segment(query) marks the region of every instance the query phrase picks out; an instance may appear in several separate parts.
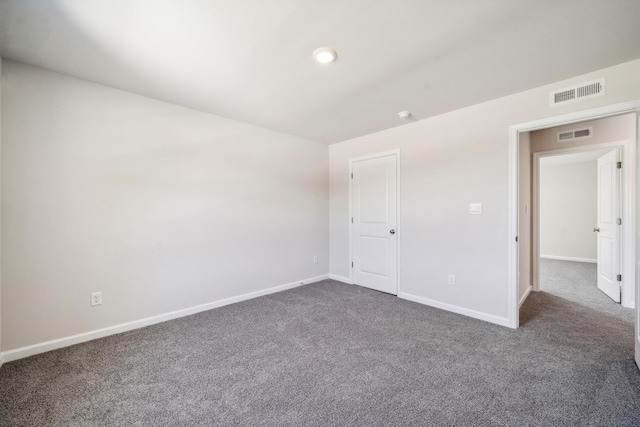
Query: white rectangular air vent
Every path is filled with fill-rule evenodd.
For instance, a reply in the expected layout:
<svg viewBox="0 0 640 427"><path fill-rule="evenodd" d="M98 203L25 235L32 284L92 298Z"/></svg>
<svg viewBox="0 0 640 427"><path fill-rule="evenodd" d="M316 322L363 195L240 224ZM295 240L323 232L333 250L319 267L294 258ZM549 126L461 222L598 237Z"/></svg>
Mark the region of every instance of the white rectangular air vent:
<svg viewBox="0 0 640 427"><path fill-rule="evenodd" d="M592 127L575 130L566 131L557 133L557 142L563 142L571 140L590 138L592 137L593 131Z"/></svg>
<svg viewBox="0 0 640 427"><path fill-rule="evenodd" d="M598 96L601 96L605 94L605 79L603 78L598 80L580 84L572 87L556 91L550 92L550 106L554 106L562 104L572 103L581 100Z"/></svg>

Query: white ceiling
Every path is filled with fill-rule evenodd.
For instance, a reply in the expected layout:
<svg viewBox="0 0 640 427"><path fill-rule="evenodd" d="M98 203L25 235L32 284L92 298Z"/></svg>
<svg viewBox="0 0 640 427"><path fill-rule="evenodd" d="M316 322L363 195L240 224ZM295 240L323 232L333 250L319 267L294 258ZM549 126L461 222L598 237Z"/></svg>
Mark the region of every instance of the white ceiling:
<svg viewBox="0 0 640 427"><path fill-rule="evenodd" d="M640 0L212 0L0 0L0 56L117 88L313 140L333 143L407 123L396 116L399 111L410 110L416 120L635 59L640 57ZM332 46L339 54L338 62L327 65L316 64L311 57L313 50L321 46Z"/></svg>

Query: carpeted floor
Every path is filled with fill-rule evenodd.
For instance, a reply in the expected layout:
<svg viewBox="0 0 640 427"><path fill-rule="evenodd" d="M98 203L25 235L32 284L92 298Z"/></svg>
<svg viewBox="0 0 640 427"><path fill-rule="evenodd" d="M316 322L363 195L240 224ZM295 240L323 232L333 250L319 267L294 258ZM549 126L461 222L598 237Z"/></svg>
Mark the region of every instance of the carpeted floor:
<svg viewBox="0 0 640 427"><path fill-rule="evenodd" d="M389 295L332 281L326 281L5 364L0 370L0 425L5 426L267 426L298 425L371 426L417 425L422 426L527 426L548 425L638 426L640 422L640 374L633 360L633 323L627 313L609 312L547 292L532 294L521 309L522 327L516 331L403 300Z"/></svg>
<svg viewBox="0 0 640 427"><path fill-rule="evenodd" d="M634 311L623 307L619 304L614 302L597 288L597 264L580 262L546 259L540 259L540 290L597 311L614 315L634 323Z"/></svg>

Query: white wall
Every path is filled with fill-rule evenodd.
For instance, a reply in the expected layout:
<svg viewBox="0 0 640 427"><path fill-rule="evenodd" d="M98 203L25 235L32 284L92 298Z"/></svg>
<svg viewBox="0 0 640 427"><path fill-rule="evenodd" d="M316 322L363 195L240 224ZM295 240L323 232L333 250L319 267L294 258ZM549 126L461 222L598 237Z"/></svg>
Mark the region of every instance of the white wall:
<svg viewBox="0 0 640 427"><path fill-rule="evenodd" d="M640 59L589 74L416 122L330 146L331 214L331 272L334 276L349 277L348 162L351 158L393 149L401 149L401 181L400 290L402 296L501 324L508 324L508 248L512 237L508 235L508 132L511 125L632 100L640 99ZM606 95L581 102L552 108L548 105L549 91L594 79L605 76L607 84ZM484 215L468 215L469 202L484 202ZM456 286L447 286L447 274L456 274Z"/></svg>
<svg viewBox="0 0 640 427"><path fill-rule="evenodd" d="M6 60L3 68L2 237L2 347L4 351L111 326L328 274L328 153L327 146L147 98ZM89 294L102 290L104 304L94 308L89 306ZM319 264L313 264L313 255L319 256Z"/></svg>
<svg viewBox="0 0 640 427"><path fill-rule="evenodd" d="M587 262L597 262L597 247L596 234L592 229L597 226L597 165L596 161L540 166L540 257L545 258L562 259Z"/></svg>

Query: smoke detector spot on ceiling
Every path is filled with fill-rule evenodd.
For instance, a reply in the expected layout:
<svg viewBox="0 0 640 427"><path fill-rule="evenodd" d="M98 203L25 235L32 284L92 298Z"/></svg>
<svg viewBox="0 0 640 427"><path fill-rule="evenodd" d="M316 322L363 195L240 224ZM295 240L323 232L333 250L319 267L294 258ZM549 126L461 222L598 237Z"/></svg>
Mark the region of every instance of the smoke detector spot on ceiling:
<svg viewBox="0 0 640 427"><path fill-rule="evenodd" d="M571 103L586 99L605 95L605 79L603 78L597 80L577 85L556 91L550 92L550 106L554 106Z"/></svg>
<svg viewBox="0 0 640 427"><path fill-rule="evenodd" d="M411 117L411 113L408 111L402 111L398 113L398 117L401 119L407 119Z"/></svg>

